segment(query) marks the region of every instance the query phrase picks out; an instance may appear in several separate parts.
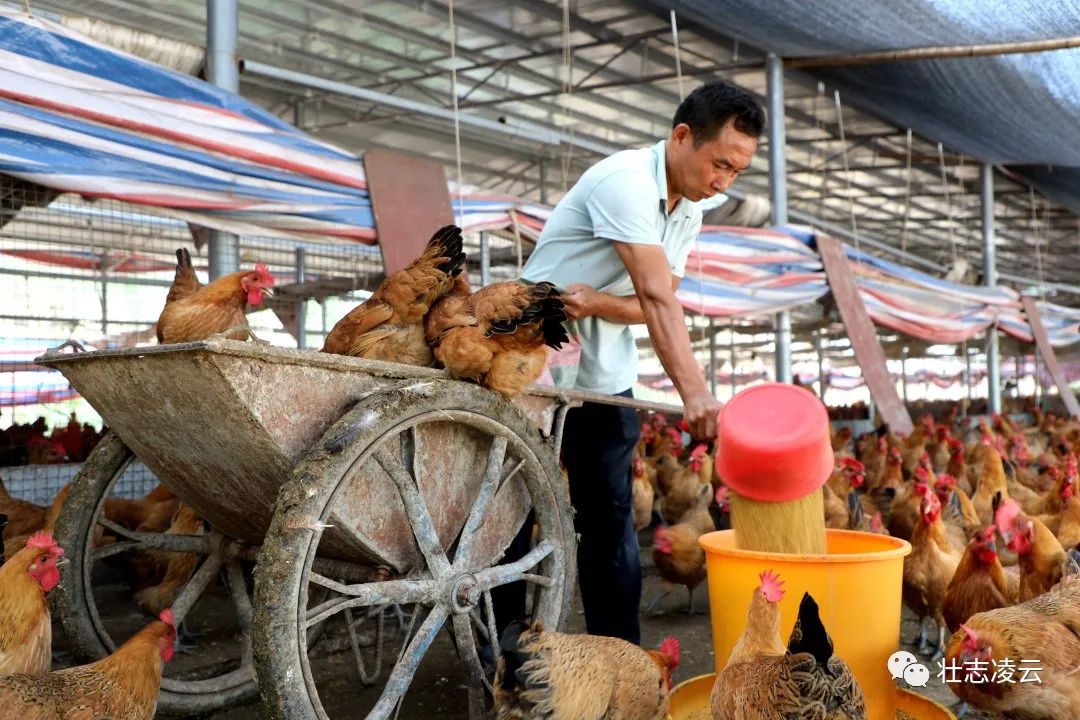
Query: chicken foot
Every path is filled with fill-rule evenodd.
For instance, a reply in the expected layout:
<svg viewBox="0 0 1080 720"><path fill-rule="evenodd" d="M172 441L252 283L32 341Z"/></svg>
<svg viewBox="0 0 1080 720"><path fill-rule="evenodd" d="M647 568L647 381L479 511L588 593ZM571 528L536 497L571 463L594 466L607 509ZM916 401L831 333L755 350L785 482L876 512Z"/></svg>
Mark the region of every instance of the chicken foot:
<svg viewBox="0 0 1080 720"><path fill-rule="evenodd" d="M673 592L673 590L664 590L657 597L648 604L644 611L645 615L661 614L660 607L663 600L665 598Z"/></svg>

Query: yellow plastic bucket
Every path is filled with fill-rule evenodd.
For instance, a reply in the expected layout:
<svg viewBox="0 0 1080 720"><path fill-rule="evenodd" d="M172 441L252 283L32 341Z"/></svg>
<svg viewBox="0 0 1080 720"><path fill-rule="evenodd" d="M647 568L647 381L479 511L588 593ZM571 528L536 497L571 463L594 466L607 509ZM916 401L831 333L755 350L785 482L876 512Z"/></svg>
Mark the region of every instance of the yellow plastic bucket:
<svg viewBox="0 0 1080 720"><path fill-rule="evenodd" d="M669 713L670 720L711 720L710 696L715 674L706 674L684 681L673 688L670 696ZM927 698L918 695L913 692L895 688L895 701L896 711L902 711L919 720L956 720L955 716L947 709Z"/></svg>
<svg viewBox="0 0 1080 720"><path fill-rule="evenodd" d="M712 633L717 673L725 666L730 652L745 628L748 606L754 589L759 585L759 573L770 568L781 576L786 593L781 603L781 635L785 641L793 627L803 592L809 592L819 605L822 621L834 642L836 652L849 664L865 695L869 720L894 720L896 707L896 687L887 666L888 657L899 648L903 559L912 550L909 543L891 536L831 529L826 532L826 555L794 555L736 550L734 530L707 533L699 540L706 553Z"/></svg>

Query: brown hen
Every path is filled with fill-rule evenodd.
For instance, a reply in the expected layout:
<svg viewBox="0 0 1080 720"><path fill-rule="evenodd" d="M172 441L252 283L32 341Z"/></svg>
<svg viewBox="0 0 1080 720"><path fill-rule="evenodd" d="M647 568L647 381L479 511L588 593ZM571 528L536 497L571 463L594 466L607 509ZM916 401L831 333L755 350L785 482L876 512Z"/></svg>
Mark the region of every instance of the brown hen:
<svg viewBox="0 0 1080 720"><path fill-rule="evenodd" d="M679 663L679 642L674 638L667 638L656 651L647 651L624 640L612 637L546 632L538 622L531 627L515 621L503 632L500 643L502 653L494 685L494 702L498 720L664 720L668 714L668 696L671 686L671 675Z"/></svg>
<svg viewBox="0 0 1080 720"><path fill-rule="evenodd" d="M254 271L243 271L225 275L206 285L193 290L187 285L171 288L165 305L159 316L157 324L157 339L161 344L189 342L203 340L215 334L239 328L247 329L246 311L247 305L256 306L261 305L265 296L272 295L274 280L266 265L257 264ZM228 335L234 339L246 339L247 333L239 331ZM177 275L182 275L178 262Z"/></svg>
<svg viewBox="0 0 1080 720"><path fill-rule="evenodd" d="M424 319L434 303L449 292L465 261L460 227L449 225L439 229L429 241L424 252L408 266L386 278L369 298L338 321L327 336L322 352L428 367L434 364L434 356L424 336Z"/></svg>
<svg viewBox="0 0 1080 720"><path fill-rule="evenodd" d="M566 319L559 291L550 283L544 282L533 284L517 281L495 283L472 293L463 278L458 278L452 293L435 304L425 322L426 339L434 348L435 358L456 378L477 380L485 387L509 397L518 396L543 373L547 358L547 347L558 349L568 339L562 323Z"/></svg>

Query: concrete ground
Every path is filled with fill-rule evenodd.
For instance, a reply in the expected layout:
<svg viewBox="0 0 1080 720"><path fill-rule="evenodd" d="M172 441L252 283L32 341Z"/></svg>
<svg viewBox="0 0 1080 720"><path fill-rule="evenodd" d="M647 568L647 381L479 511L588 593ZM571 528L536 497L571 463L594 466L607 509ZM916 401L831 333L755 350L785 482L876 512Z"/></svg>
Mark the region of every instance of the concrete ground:
<svg viewBox="0 0 1080 720"><path fill-rule="evenodd" d="M466 676L459 663L447 634L442 632L423 660L399 716L399 720L418 720L434 717L465 718L467 714ZM315 666L321 700L331 718L362 718L381 693L382 683L366 687L359 683L344 624L339 620L328 628L320 643ZM661 614L644 617L642 623L642 644L654 648L668 635L678 636L682 646L682 663L675 677L677 682L713 671L714 663L708 616L704 614L689 616L686 612L686 590L678 590L665 600ZM268 717L260 702L256 700L206 716L215 720L254 720ZM934 676L937 669L926 656L919 660L932 669L930 685L918 691L949 708L957 702L951 691ZM656 596L661 587L649 551L646 547L643 552L645 575L644 603ZM399 636L390 638L384 649L383 678L387 674L400 646ZM903 638L914 638L918 631L916 620L905 611L902 632ZM584 621L578 605L570 618L567 630L575 632L584 631ZM705 587L698 589L698 605L703 608L707 601ZM973 712L968 714L967 720L982 720L988 716ZM370 667L375 658L371 649L365 652ZM903 644L904 648L917 653L912 644Z"/></svg>

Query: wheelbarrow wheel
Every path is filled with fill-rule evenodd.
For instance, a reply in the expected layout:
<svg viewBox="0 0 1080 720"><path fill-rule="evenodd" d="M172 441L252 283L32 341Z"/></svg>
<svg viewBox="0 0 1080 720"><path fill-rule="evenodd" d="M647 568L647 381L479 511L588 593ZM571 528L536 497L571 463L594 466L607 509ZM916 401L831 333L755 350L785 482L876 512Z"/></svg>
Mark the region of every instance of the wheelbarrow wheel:
<svg viewBox="0 0 1080 720"><path fill-rule="evenodd" d="M123 641L150 620L116 597L102 598L103 588L93 582L95 572L108 558L146 548L144 542L162 534L142 534L143 542L125 538L126 529L112 524L103 516L108 497L135 457L114 432L110 432L100 441L72 480L72 489L59 514L54 533L69 562L63 566L61 583L48 595L53 614L73 656L80 662L94 662L112 653ZM177 596L174 605L178 609L181 602L190 610L220 574L224 575L229 597L237 610L242 638L236 657L218 657L212 663L202 663L197 648L188 670L175 660L166 666L157 708L167 714L195 714L217 710L250 698L257 692L251 660L250 632L244 626L250 624L251 606L240 560L235 557L218 557L211 551ZM205 536L186 536L193 542L227 548L228 542L207 543ZM103 533L116 533L113 544L99 544ZM216 607L208 612L221 612Z"/></svg>
<svg viewBox="0 0 1080 720"><path fill-rule="evenodd" d="M438 652L456 652L470 688L467 705L475 716L490 695L491 669L498 656L492 589L521 579L531 602L531 617L555 630L567 615L574 589L576 544L567 490L552 443L521 410L494 393L467 383L437 380L390 387L363 400L335 424L301 459L280 493L256 570L254 630L255 664L264 703L273 718L292 720L364 717L375 720L392 717L403 700L423 658L446 627L449 643ZM308 629L334 616L366 612L382 623L390 606L402 617L395 646L375 652L388 657L387 673L363 664L352 642L361 679L377 687L364 693L353 682L342 685L341 677L322 682L313 668L322 660L306 650ZM323 571L320 562L362 561L386 571L375 580L350 584ZM533 539L512 558L503 557L532 509ZM329 598L313 606L308 594L328 590ZM353 633L351 616L344 625Z"/></svg>

